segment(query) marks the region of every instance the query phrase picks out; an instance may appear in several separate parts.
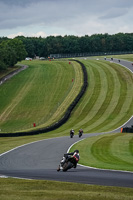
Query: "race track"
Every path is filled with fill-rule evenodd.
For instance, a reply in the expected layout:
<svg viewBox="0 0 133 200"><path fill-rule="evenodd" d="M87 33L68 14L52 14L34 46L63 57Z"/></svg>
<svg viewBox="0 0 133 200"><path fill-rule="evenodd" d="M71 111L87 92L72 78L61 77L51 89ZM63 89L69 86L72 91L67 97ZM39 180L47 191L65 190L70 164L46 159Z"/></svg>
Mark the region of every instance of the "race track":
<svg viewBox="0 0 133 200"><path fill-rule="evenodd" d="M71 169L70 171L66 172L57 172L56 170L63 155L73 143L74 143L84 138L94 136L105 133L96 133L94 134L86 134L80 139L75 135L72 139L69 137L62 137L49 139L36 142L21 146L10 151L0 155L0 176L4 176L15 177L30 179L35 179L52 180L68 182L74 182L99 185L129 187L133 188L133 172L128 172L105 170L96 169L79 166L75 169ZM126 66L133 72L133 67L131 63L125 61L121 61L121 64ZM128 122L127 121L128 125L133 124L133 117ZM120 127L114 131L114 132L118 132L120 129ZM127 124L123 125L127 127Z"/></svg>

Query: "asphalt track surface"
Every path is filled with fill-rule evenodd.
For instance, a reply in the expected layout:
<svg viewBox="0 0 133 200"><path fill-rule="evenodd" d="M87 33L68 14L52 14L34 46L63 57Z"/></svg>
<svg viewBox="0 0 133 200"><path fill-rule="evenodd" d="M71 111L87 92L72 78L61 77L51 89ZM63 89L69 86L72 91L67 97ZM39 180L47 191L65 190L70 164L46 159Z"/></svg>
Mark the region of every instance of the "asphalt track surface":
<svg viewBox="0 0 133 200"><path fill-rule="evenodd" d="M22 65L18 65L22 68L20 68L10 73L8 74L10 75L7 75L4 77L0 79L0 85L1 85L14 76L27 68L29 67L25 65L24 66Z"/></svg>
<svg viewBox="0 0 133 200"><path fill-rule="evenodd" d="M42 140L18 147L10 151L4 153L0 155L0 177L12 177L29 179L50 180L60 181L67 182L74 182L95 185L113 186L128 187L133 188L133 173L131 172L118 171L112 170L108 170L96 169L78 165L76 169L72 169L65 172L57 172L57 168L64 153L66 153L71 145L85 138L95 136L106 133L96 133L92 134L84 134L80 140L77 134L72 138L68 137L70 136L48 139ZM133 73L133 67L131 62L123 61L119 63L129 68ZM133 116L127 123L122 126L123 127L133 125ZM120 127L112 132L120 132ZM119 62L116 58L113 62Z"/></svg>

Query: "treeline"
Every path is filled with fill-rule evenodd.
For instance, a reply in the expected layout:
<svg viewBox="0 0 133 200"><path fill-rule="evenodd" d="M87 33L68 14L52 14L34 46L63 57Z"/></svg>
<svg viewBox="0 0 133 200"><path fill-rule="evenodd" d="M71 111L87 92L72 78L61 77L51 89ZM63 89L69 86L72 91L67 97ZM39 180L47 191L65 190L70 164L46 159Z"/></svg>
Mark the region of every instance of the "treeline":
<svg viewBox="0 0 133 200"><path fill-rule="evenodd" d="M86 35L81 37L70 35L72 36L50 36L45 38L39 37L40 38L33 37L29 37L19 36L14 39L0 38L0 62L4 63L5 65L9 65L9 60L13 62L10 63L11 66L17 61L25 58L27 52L27 57L29 57L33 58L36 56L43 57L47 57L51 54L66 54L81 53L114 52L126 52L133 51L133 33L119 33L117 34L112 35L106 34L95 34L90 36ZM7 55L8 59L6 57Z"/></svg>
<svg viewBox="0 0 133 200"><path fill-rule="evenodd" d="M104 34L95 34L91 36L86 35L81 37L75 36L67 36L67 35L63 37L61 36L50 36L46 38L37 38L29 37L29 38L21 36L17 37L18 38L24 43L28 56L33 58L36 55L42 57L47 57L51 54L61 54L82 53L87 53L106 52L110 52L129 51L133 51L133 33L119 33L114 35Z"/></svg>
<svg viewBox="0 0 133 200"><path fill-rule="evenodd" d="M25 59L25 58L27 54L25 47L22 41L16 38L14 39L0 38L0 70L4 70L8 68L9 67L13 67L17 62L22 60Z"/></svg>

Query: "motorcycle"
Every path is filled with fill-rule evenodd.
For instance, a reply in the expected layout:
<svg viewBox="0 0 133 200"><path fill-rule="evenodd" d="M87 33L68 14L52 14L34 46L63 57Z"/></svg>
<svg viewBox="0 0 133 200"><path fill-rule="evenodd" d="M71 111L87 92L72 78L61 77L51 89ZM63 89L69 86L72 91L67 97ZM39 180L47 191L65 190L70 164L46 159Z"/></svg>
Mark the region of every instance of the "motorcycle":
<svg viewBox="0 0 133 200"><path fill-rule="evenodd" d="M79 136L80 138L83 134L83 130L79 130Z"/></svg>
<svg viewBox="0 0 133 200"><path fill-rule="evenodd" d="M61 168L63 172L65 172L70 169L72 168L76 168L76 166L79 160L79 153L74 153L74 155L72 156L68 156L67 160L64 156L60 163L62 164L60 165L59 166L57 170L58 171L60 171Z"/></svg>
<svg viewBox="0 0 133 200"><path fill-rule="evenodd" d="M73 138L74 134L74 131L71 131L70 134L70 138Z"/></svg>
<svg viewBox="0 0 133 200"><path fill-rule="evenodd" d="M74 167L74 164L72 162L68 161L69 162L65 162L63 166L63 169L62 169L64 172Z"/></svg>

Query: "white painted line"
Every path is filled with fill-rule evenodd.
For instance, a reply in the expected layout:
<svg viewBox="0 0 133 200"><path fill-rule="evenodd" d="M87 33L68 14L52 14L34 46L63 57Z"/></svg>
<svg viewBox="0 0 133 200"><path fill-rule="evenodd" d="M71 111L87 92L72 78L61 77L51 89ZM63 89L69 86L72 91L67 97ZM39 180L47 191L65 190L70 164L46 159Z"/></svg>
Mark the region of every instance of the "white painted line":
<svg viewBox="0 0 133 200"><path fill-rule="evenodd" d="M19 146L12 149L1 154L0 153L0 157L4 155L17 149L25 146L39 142L46 140L55 139L64 137L62 136L63 137L58 137L45 139L40 140L32 142L22 145ZM66 137L68 136L63 136Z"/></svg>
<svg viewBox="0 0 133 200"><path fill-rule="evenodd" d="M78 141L74 143L68 148L67 153L69 152L72 147L73 146L77 143L87 138L83 138L83 139Z"/></svg>
<svg viewBox="0 0 133 200"><path fill-rule="evenodd" d="M78 164L79 166L84 167L90 169L92 169L104 171L112 171L117 172L128 173L132 173L133 175L133 172L131 171L126 171L120 170L106 169L98 168L89 166L81 165L83 164Z"/></svg>
<svg viewBox="0 0 133 200"><path fill-rule="evenodd" d="M116 130L121 128L133 118L133 114L132 116L129 120L119 127L111 131L107 132L103 132L103 134L110 133L115 132L113 131L117 131Z"/></svg>
<svg viewBox="0 0 133 200"><path fill-rule="evenodd" d="M126 122L121 126L114 130L114 131L120 128L122 128L122 126L123 126L130 121L133 117L133 114L132 117Z"/></svg>
<svg viewBox="0 0 133 200"><path fill-rule="evenodd" d="M20 179L25 180L34 180L36 179L23 178L10 176L0 175L0 178L12 178L19 179L22 180Z"/></svg>
<svg viewBox="0 0 133 200"><path fill-rule="evenodd" d="M115 63L118 64L129 70L132 74L133 72L133 71L127 67L119 63Z"/></svg>

